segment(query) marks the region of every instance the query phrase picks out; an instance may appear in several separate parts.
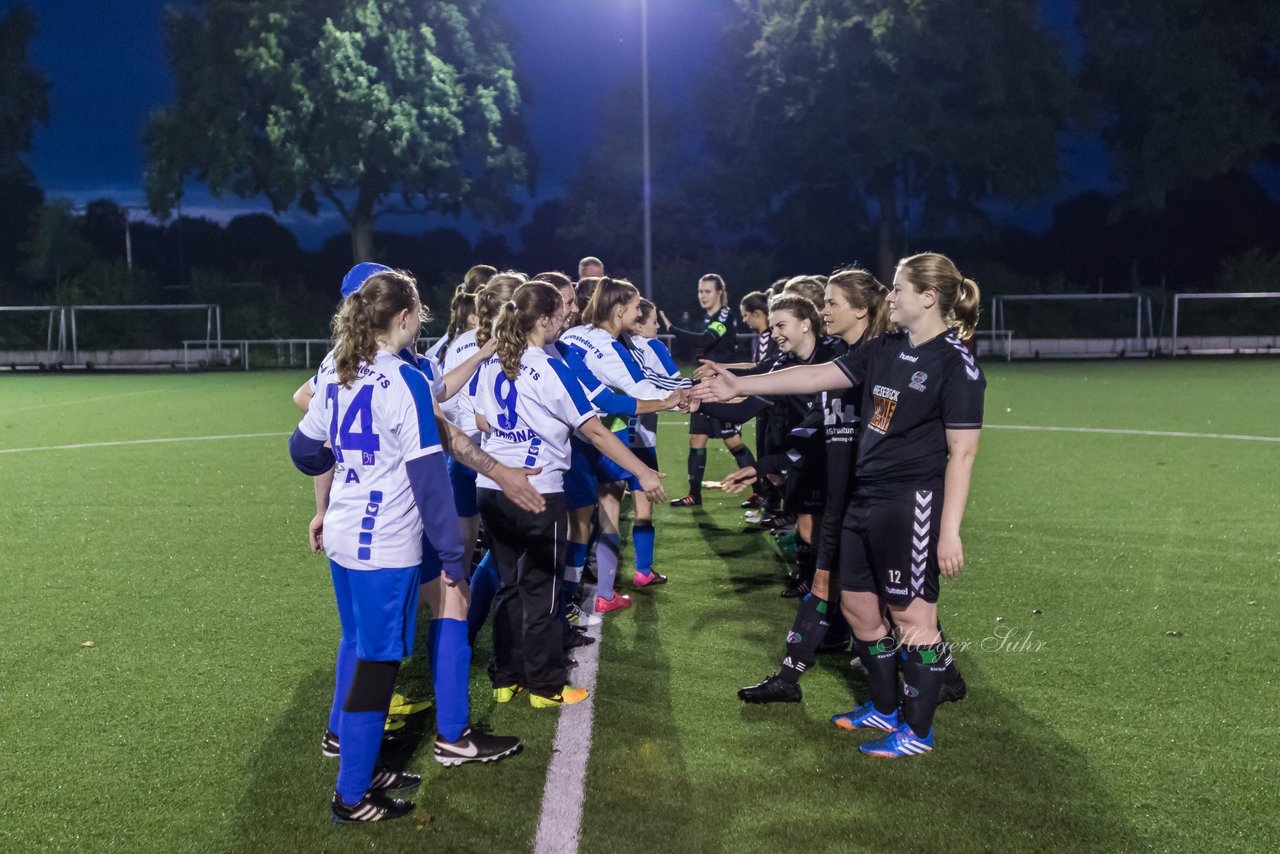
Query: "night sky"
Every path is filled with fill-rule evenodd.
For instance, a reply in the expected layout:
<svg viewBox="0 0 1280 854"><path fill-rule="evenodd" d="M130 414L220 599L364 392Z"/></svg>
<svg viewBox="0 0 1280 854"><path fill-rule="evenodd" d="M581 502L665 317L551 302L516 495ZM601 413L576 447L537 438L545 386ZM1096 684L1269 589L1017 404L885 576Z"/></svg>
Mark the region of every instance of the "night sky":
<svg viewBox="0 0 1280 854"><path fill-rule="evenodd" d="M39 130L27 159L47 195L85 202L105 197L127 207L144 207L140 134L149 111L170 101L173 83L165 53L161 20L166 0L111 0L89 3L60 0L27 0L39 27L31 57L51 82L50 125ZM518 69L530 87L524 114L538 158L537 195L525 209L557 196L591 142L592 115L624 86L638 80L640 71L640 0L494 0L514 29ZM733 0L649 0L651 89L654 104L682 106L690 103L689 81L698 77L711 57L723 16L733 13ZM1096 141L1075 137L1064 139L1062 164L1065 180L1060 192L1034 205L992 207L998 218L1035 227L1045 225L1051 205L1084 189L1107 186L1105 157ZM182 213L224 221L239 213L270 210L264 201L212 197L202 186L192 185L187 192ZM318 218L293 210L280 218L310 246L345 229L336 213L323 211ZM1069 59L1079 54L1079 43L1072 26L1073 0L1046 0L1043 19L1063 39ZM435 226L457 227L473 236L485 230L512 235L514 230L443 218L399 217L379 224L412 233ZM0 0L0 9L12 5L12 0Z"/></svg>

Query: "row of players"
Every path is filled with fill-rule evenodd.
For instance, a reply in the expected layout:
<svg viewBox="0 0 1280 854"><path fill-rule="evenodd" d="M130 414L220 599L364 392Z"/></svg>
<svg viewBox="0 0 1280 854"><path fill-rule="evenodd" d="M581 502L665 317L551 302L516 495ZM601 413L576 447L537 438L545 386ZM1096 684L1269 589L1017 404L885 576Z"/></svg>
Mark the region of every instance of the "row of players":
<svg viewBox="0 0 1280 854"><path fill-rule="evenodd" d="M653 529L647 501L665 499L653 455L652 413L680 405L729 424L778 404L743 395L820 395L821 429L788 433L820 441L788 448L780 472L790 503L815 472L844 470L825 506L845 509L820 530L834 553L824 559L789 640L816 636L827 612L830 570L837 567L843 605L872 688L873 701L835 720L842 727L886 729L890 735L862 749L875 755L906 756L932 749L932 717L950 659L936 622L937 574L958 572L963 559L958 532L981 420L982 374L957 336L972 330L978 289L940 255L905 258L884 312L884 288L863 270L846 270L827 282L823 312L803 297L783 295L769 306L769 328L784 353L766 368L732 369L707 360L692 391L654 335L658 313L627 282L600 277L525 282L516 274L495 275L475 296L477 328L464 330L467 290L460 291L442 361L412 353L423 315L413 279L404 273L359 264L344 284L345 301L334 320L334 350L298 398L308 411L290 443L295 465L318 478L313 545L329 554L343 628L326 750L341 755L333 812L339 820L369 821L405 815L413 806L384 793L418 784L417 776L376 767L382 731L400 660L411 651L419 587L432 609L430 651L438 705L436 759L446 763L499 759L520 749L518 740L473 732L466 724L467 611L474 629L487 609L473 593L495 569L493 684L500 703L527 689L535 708L580 702L587 692L569 687L557 612L566 612L564 590L580 580L593 512L599 523L597 612L623 609L630 600L613 590L618 554L618 510L626 484L636 494L636 587L666 582L652 567ZM483 518L491 548L467 584L465 551L474 540L475 516ZM719 297L703 332L722 339L723 282L711 282ZM790 642L782 673L803 673L807 651ZM705 457L705 439L690 451L691 495L672 504L696 504L695 456ZM769 469L739 456L744 465L729 484L742 484ZM879 438L855 446L863 403L875 410L864 431ZM824 324L850 347L842 355L823 333ZM899 715L898 666L905 676L904 714ZM439 400L452 401L450 420L437 420ZM876 336L890 322L901 331ZM843 446L843 461L826 455ZM580 621L600 618L569 610Z"/></svg>

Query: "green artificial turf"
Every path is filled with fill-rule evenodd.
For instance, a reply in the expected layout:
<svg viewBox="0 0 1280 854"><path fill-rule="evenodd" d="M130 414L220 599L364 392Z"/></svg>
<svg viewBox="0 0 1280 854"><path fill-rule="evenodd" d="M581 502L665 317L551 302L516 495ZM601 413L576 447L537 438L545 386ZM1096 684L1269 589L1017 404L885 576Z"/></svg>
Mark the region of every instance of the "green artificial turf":
<svg viewBox="0 0 1280 854"><path fill-rule="evenodd" d="M864 697L845 655L826 655L804 681L805 702L791 707L743 707L734 692L775 670L795 606L777 597L785 568L769 535L743 529L737 499L710 492L701 510L658 509L657 565L672 583L635 592L633 609L606 617L581 850L1274 850L1280 847L1280 815L1275 808L1280 586L1280 442L987 429L983 436L964 533L966 572L943 585L940 613L969 684L970 698L939 711L934 755L892 763L856 753L863 736L835 730L826 719ZM334 827L326 814L336 764L320 757L337 631L326 563L304 549L311 485L288 464L284 441L299 417L288 400L304 372L251 374L0 376L0 450L158 438L270 434L237 438L0 454L0 545L5 555L5 596L0 598L0 734L5 792L0 850L527 850L535 830L556 716L519 702L495 708L483 672L487 641L475 653L472 717L527 740L525 754L497 765L443 769L430 760L431 713L413 720L421 744L402 759L426 776L415 817L377 827ZM988 365L987 425L1061 426L1280 436L1280 363L1264 360ZM671 422L659 435L669 491L682 495L686 428ZM429 693L430 679L417 659L401 681L412 695ZM707 478L729 472L733 459L714 443Z"/></svg>

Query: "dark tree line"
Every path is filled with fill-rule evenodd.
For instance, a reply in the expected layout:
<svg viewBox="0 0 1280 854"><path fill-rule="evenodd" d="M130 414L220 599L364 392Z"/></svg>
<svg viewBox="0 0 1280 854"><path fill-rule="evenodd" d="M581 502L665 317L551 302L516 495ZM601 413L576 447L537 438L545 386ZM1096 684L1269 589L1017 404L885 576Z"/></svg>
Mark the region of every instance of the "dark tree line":
<svg viewBox="0 0 1280 854"><path fill-rule="evenodd" d="M740 0L717 39L707 41L716 58L692 110L654 109L653 124L655 286L658 298L673 311L692 306L692 285L700 273L716 269L738 295L788 273L820 273L854 260L888 275L898 255L927 248L953 252L990 292L1275 289L1280 283L1280 210L1274 194L1280 150L1280 5L1264 0L1080 0L1077 22L1083 50L1072 58L1041 21L1036 0ZM466 267L478 262L528 270L567 269L585 253L603 256L611 273L639 278L642 228L639 91L626 87L592 123L595 137L562 198L535 201L514 241L439 229L412 235L377 229L381 215L410 210L470 214L508 231L537 165L520 116L528 92L509 49L509 36L484 0L196 0L166 19L177 96L147 124L148 188L154 214L170 214L189 180L203 181L216 193L266 197L275 209L335 207L350 229L310 252L270 215L239 216L226 225L190 218L132 222L133 270L124 261L125 213L106 200L80 210L44 197L22 159L37 125L49 121L47 82L26 56L36 21L17 5L0 22L0 301L31 304L52 301L219 301L238 335L315 335L332 307L336 284L354 256L415 270L438 311ZM1060 184L1059 150L1067 132L1098 139L1105 146L1117 192L1087 192L1059 204L1042 233L999 224L989 213L993 205L1040 199Z"/></svg>

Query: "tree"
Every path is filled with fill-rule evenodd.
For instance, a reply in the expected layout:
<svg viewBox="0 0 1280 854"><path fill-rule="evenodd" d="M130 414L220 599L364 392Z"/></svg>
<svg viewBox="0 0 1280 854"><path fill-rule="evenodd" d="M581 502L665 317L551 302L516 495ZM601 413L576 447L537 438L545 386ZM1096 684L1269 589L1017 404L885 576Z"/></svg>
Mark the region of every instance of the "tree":
<svg viewBox="0 0 1280 854"><path fill-rule="evenodd" d="M1073 109L1073 87L1058 44L1037 22L1037 0L738 0L747 24L731 34L710 108L714 116L711 144L720 162L731 165L729 186L751 190L732 201L736 206L768 211L796 190L836 192L848 201L825 215L855 222L873 210L880 274L890 277L900 249L900 227L907 202L921 203L924 222L931 227L977 214L976 203L991 197L1034 198L1057 183L1057 135Z"/></svg>
<svg viewBox="0 0 1280 854"><path fill-rule="evenodd" d="M460 213L465 207L483 219L511 215L516 208L507 192L527 175L525 132L519 118L521 99L510 50L483 0L199 0L191 11L173 10L166 21L170 58L176 77L176 104L152 117L147 129L149 203L156 214L167 215L178 202L188 175L206 181L214 195L265 196L278 213L295 205L313 214L326 199L349 224L355 260L372 257L374 220L387 212L413 210Z"/></svg>
<svg viewBox="0 0 1280 854"><path fill-rule="evenodd" d="M1078 21L1086 42L1081 80L1097 106L1103 138L1114 152L1116 172L1128 183L1127 201L1160 207L1169 191L1185 181L1211 178L1265 160L1280 161L1280 5L1272 0L1080 0Z"/></svg>
<svg viewBox="0 0 1280 854"><path fill-rule="evenodd" d="M28 47L36 31L34 15L22 5L13 7L0 18L0 168L9 168L19 155L30 148L36 124L47 124L49 116L48 81L27 59Z"/></svg>

